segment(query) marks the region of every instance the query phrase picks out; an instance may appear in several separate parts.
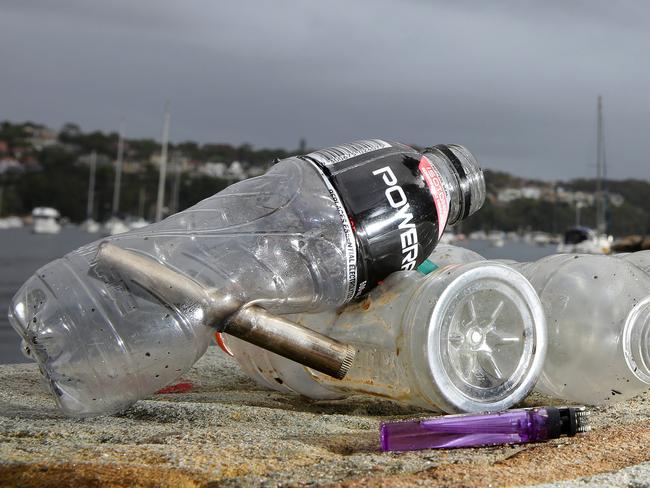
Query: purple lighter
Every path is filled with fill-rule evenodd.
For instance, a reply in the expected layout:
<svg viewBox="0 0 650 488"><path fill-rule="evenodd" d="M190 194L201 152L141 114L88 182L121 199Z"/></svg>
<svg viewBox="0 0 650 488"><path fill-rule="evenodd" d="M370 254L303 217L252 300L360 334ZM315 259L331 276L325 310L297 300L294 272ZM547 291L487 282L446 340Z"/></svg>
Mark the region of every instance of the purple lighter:
<svg viewBox="0 0 650 488"><path fill-rule="evenodd" d="M583 405L579 407L541 407L491 413L451 415L428 419L413 420L381 423L380 428L381 451L404 451L435 448L453 448L538 442L559 437L563 435L571 436L590 430L588 419L589 413Z"/></svg>

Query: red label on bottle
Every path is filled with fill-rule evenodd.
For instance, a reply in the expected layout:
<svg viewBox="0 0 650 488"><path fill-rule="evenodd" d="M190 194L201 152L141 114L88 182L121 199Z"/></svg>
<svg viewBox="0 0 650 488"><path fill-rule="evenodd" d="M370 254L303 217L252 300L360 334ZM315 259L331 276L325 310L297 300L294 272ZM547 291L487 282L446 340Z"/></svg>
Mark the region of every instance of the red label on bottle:
<svg viewBox="0 0 650 488"><path fill-rule="evenodd" d="M418 168L423 177L435 204L439 224L438 233L438 238L441 237L445 229L449 213L449 200L443 184L441 175L426 157L422 155Z"/></svg>

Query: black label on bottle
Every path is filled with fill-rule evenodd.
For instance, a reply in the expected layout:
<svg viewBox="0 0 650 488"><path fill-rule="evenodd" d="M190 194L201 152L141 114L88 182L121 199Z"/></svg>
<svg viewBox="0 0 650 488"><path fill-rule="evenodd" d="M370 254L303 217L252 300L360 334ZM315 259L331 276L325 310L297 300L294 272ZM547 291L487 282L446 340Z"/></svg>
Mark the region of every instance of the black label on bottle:
<svg viewBox="0 0 650 488"><path fill-rule="evenodd" d="M346 257L346 272L347 282L346 301L350 301L356 296L358 288L358 264L357 241L351 223L344 205L335 189L329 179L324 173L319 165L314 164L315 168L321 176L329 192L331 198L337 209L341 223L345 240L344 250Z"/></svg>
<svg viewBox="0 0 650 488"><path fill-rule="evenodd" d="M407 146L378 140L366 140L318 151L303 157L317 165L338 194L345 210L357 245L354 296L358 296L373 287L392 272L400 270L413 270L429 256L444 230L449 209L449 200L440 174L427 158Z"/></svg>

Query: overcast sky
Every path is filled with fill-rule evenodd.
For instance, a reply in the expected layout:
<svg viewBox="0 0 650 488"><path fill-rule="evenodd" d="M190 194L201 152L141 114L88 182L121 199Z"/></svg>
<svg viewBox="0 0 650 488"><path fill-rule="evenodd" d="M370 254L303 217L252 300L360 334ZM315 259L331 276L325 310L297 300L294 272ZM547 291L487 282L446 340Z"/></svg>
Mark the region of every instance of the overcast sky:
<svg viewBox="0 0 650 488"><path fill-rule="evenodd" d="M466 145L486 167L544 179L582 177L595 175L596 96L604 96L606 138L609 172L614 178L650 178L650 2L576 1L449 2L419 1L354 1L79 0L0 0L0 119L41 121L58 129L66 121L78 122L84 129L116 130L122 116L126 119L128 137L160 137L164 102L171 101L173 141L250 143L255 146L296 148L302 136L312 148L368 137L393 139L420 145L452 142Z"/></svg>

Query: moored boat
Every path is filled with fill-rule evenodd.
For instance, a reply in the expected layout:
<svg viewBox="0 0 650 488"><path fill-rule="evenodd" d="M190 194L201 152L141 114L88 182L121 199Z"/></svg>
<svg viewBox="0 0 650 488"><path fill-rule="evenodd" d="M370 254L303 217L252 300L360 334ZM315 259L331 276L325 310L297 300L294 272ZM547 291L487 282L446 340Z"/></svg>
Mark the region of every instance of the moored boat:
<svg viewBox="0 0 650 488"><path fill-rule="evenodd" d="M33 232L37 234L58 234L61 230L61 226L59 222L60 214L58 210L50 207L37 207L32 210L33 228Z"/></svg>
<svg viewBox="0 0 650 488"><path fill-rule="evenodd" d="M562 242L558 245L557 252L560 253L600 254L610 254L611 248L613 237L596 233L593 229L586 227L574 227L566 231Z"/></svg>

